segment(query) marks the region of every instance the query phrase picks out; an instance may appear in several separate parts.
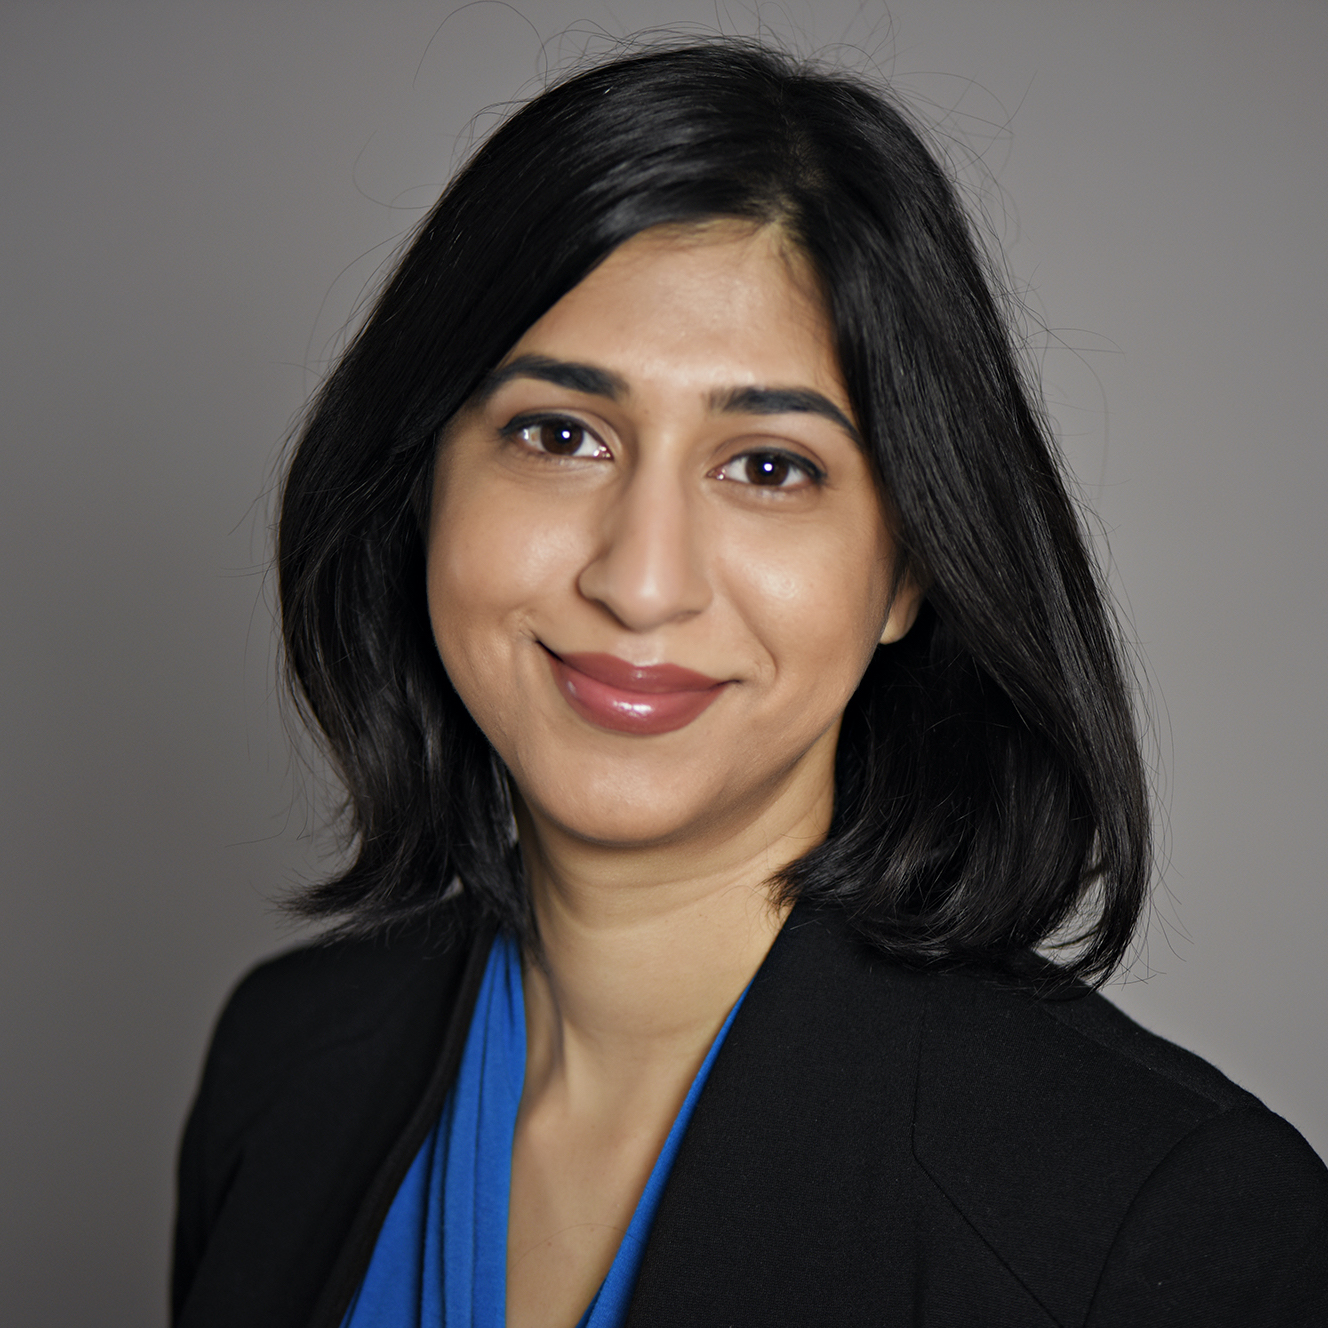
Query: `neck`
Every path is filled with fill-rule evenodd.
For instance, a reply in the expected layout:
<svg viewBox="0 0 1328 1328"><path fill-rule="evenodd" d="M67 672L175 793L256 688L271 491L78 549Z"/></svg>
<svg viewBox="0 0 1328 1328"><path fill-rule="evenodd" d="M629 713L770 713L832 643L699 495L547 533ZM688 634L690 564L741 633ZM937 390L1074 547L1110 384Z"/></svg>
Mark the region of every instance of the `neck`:
<svg viewBox="0 0 1328 1328"><path fill-rule="evenodd" d="M769 806L748 825L705 836L706 843L636 851L575 842L523 807L518 814L541 949L526 971L527 1087L536 1092L558 1081L608 1103L684 1090L727 1014L765 957L789 910L771 900L770 878L821 840L829 824L834 789L828 782L821 796L806 799L806 787L796 790L797 812L790 816L788 806Z"/></svg>

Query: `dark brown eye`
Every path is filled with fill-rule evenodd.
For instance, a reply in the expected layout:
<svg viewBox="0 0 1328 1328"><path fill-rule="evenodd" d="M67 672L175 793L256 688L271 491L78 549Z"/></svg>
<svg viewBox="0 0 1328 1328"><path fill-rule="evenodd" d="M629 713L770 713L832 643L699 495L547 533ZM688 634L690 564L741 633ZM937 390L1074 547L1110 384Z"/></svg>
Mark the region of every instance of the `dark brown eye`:
<svg viewBox="0 0 1328 1328"><path fill-rule="evenodd" d="M792 467L789 458L778 453L751 453L744 460L745 478L750 484L767 487L780 487L787 484Z"/></svg>
<svg viewBox="0 0 1328 1328"><path fill-rule="evenodd" d="M748 452L737 455L713 472L715 478L766 489L792 491L819 487L825 480L825 472L809 459L774 449Z"/></svg>
<svg viewBox="0 0 1328 1328"><path fill-rule="evenodd" d="M587 433L583 427L571 420L547 420L536 426L537 440L541 449L551 454L559 456L572 456L582 447Z"/></svg>

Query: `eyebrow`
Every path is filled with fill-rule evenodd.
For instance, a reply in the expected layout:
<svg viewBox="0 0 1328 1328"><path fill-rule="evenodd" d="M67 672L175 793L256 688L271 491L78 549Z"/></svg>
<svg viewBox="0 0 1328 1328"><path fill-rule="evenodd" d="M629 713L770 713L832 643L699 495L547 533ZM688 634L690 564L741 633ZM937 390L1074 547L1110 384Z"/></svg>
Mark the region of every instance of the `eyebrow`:
<svg viewBox="0 0 1328 1328"><path fill-rule="evenodd" d="M861 437L855 425L835 404L822 394L808 389L787 389L756 387L741 387L711 394L711 407L713 411L762 415L772 415L792 413L815 414L827 419L839 426L857 444L861 447Z"/></svg>
<svg viewBox="0 0 1328 1328"><path fill-rule="evenodd" d="M485 377L476 393L476 400L482 404L509 382L518 378L531 378L575 391L619 401L630 393L625 379L601 367L528 353L501 365ZM858 429L839 407L822 394L809 389L745 387L718 390L710 395L710 409L716 413L738 413L758 415L815 414L837 424L859 447L863 444Z"/></svg>
<svg viewBox="0 0 1328 1328"><path fill-rule="evenodd" d="M541 355L525 354L501 365L485 377L476 392L476 400L483 403L507 383L518 378L530 378L550 383L567 389L619 401L629 393L626 381L610 371L591 365L559 360Z"/></svg>

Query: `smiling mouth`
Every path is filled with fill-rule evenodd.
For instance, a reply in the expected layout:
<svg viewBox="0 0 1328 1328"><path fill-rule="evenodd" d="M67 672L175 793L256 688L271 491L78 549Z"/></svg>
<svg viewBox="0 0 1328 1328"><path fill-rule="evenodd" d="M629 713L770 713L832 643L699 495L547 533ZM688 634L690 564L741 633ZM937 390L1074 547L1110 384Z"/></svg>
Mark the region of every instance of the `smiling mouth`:
<svg viewBox="0 0 1328 1328"><path fill-rule="evenodd" d="M636 666L609 654L582 653L559 656L544 646L558 687L575 712L595 726L617 732L645 736L672 732L694 721L718 696L728 683L673 664Z"/></svg>

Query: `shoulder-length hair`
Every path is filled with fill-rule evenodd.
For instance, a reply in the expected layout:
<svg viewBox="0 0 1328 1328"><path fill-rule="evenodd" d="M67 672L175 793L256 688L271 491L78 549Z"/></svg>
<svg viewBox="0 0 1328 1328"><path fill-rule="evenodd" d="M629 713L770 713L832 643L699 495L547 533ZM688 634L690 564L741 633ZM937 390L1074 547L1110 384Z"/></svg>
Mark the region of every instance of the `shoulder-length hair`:
<svg viewBox="0 0 1328 1328"><path fill-rule="evenodd" d="M1053 937L1074 936L1067 971L1100 980L1122 960L1137 921L1149 874L1149 805L1120 640L1037 398L1025 381L991 272L951 182L903 111L865 82L747 42L722 40L617 58L552 86L501 124L444 191L310 409L283 483L278 542L279 599L288 681L345 783L350 865L303 895L296 908L361 932L435 914L457 879L474 907L526 932L530 915L514 851L507 773L451 686L434 645L426 606L424 530L435 451L447 422L529 326L622 242L650 227L731 217L780 226L818 273L856 421L896 525L905 574L926 588L926 604L910 634L877 655L845 713L837 759L835 812L827 839L781 874L783 895L838 905L879 949L909 961L1001 961Z"/></svg>

